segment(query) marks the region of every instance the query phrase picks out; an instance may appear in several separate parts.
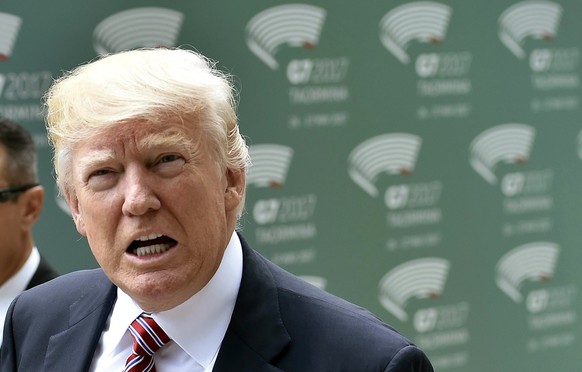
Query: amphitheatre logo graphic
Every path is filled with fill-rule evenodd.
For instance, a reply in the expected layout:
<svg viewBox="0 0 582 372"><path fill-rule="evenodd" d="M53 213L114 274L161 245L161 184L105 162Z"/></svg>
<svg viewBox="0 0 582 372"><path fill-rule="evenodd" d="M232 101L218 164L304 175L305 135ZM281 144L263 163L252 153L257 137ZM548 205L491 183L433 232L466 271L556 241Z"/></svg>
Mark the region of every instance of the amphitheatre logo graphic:
<svg viewBox="0 0 582 372"><path fill-rule="evenodd" d="M521 292L522 287L526 281L542 282L551 280L553 278L560 250L557 244L549 242L533 242L513 249L504 255L498 262L496 266L496 282L499 288L510 298L517 303L522 303L524 296Z"/></svg>
<svg viewBox="0 0 582 372"><path fill-rule="evenodd" d="M155 7L145 7L125 10L114 14L101 21L94 30L94 49L99 55L130 49L141 47L172 47L176 45L178 36L181 29L184 16L181 12L165 8Z"/></svg>
<svg viewBox="0 0 582 372"><path fill-rule="evenodd" d="M435 299L441 296L447 279L450 267L449 261L445 259L432 257L427 257L406 262L396 267L383 276L379 284L379 299L382 306L400 320L404 322L408 320L409 316L405 309L408 303L413 299L423 299L430 298Z"/></svg>
<svg viewBox="0 0 582 372"><path fill-rule="evenodd" d="M379 191L375 184L382 173L386 173L392 175L410 175L414 170L419 150L422 142L421 138L415 135L406 133L393 133L373 137L359 144L350 154L348 158L348 172L353 181L371 196L374 197L378 196Z"/></svg>
<svg viewBox="0 0 582 372"><path fill-rule="evenodd" d="M418 1L405 4L397 7L384 15L380 22L380 39L384 46L403 64L408 64L410 60L407 50L411 43L415 41L422 43L440 44L444 41L451 16L452 10L449 6L435 2L425 1Z"/></svg>
<svg viewBox="0 0 582 372"><path fill-rule="evenodd" d="M470 146L470 163L474 170L492 185L497 183L498 179L495 173L495 169L500 163L515 164L523 164L527 162L530 156L535 136L535 129L529 125L514 123L509 123L496 126L485 131L478 135L472 142Z"/></svg>
<svg viewBox="0 0 582 372"><path fill-rule="evenodd" d="M247 184L263 189L254 195L263 195L250 206L251 202L247 203L248 209L254 220L254 233L257 244L268 244L272 246L297 241L312 240L317 237L317 227L313 220L316 209L318 197L314 193L302 194L290 194L281 189L285 184L288 172L294 152L292 148L278 144L258 144L249 146L249 153L252 164L247 171ZM300 263L312 262L318 253L312 248L277 252L271 259L282 264L287 264L291 262ZM303 278L315 286L324 287L327 282L322 278L313 276Z"/></svg>
<svg viewBox="0 0 582 372"><path fill-rule="evenodd" d="M279 68L279 64L275 57L280 48L284 46L311 49L316 47L326 18L326 11L320 7L304 4L287 4L269 8L255 15L248 23L246 27L246 41L249 48L254 54L272 69L275 70Z"/></svg>
<svg viewBox="0 0 582 372"><path fill-rule="evenodd" d="M499 38L508 49L518 58L522 59L526 57L526 53L524 49L524 45L528 39L551 41L556 37L562 13L562 9L560 5L554 2L538 0L520 2L511 6L504 11L499 18Z"/></svg>
<svg viewBox="0 0 582 372"><path fill-rule="evenodd" d="M278 188L283 186L285 182L293 154L293 149L287 146L275 144L261 144L249 146L249 154L253 165L249 169L247 175L247 184L259 187L265 187Z"/></svg>
<svg viewBox="0 0 582 372"><path fill-rule="evenodd" d="M10 59L14 45L18 36L22 22L21 18L13 14L5 13L0 12L0 61L6 61Z"/></svg>

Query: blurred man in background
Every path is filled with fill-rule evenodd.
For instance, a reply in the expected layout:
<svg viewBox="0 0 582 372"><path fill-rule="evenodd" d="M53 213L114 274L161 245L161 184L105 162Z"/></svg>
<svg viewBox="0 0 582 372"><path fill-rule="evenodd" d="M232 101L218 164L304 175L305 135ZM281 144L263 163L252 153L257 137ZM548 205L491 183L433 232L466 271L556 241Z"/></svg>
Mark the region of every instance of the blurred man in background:
<svg viewBox="0 0 582 372"><path fill-rule="evenodd" d="M0 118L0 324L4 325L4 320L7 309L14 298L23 291L54 278L58 275L40 255L33 239L32 229L39 217L42 209L44 194L43 188L38 184L36 151L33 139L29 133L23 128L9 119ZM0 346L2 343L2 337L0 333Z"/></svg>

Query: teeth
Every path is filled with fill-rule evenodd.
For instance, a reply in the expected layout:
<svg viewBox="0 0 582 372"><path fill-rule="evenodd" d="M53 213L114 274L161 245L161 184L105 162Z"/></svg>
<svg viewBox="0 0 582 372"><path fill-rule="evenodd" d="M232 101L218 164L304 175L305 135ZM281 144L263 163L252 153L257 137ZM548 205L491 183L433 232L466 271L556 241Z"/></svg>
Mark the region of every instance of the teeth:
<svg viewBox="0 0 582 372"><path fill-rule="evenodd" d="M154 233L152 233L152 234L144 236L139 237L137 240L142 241L152 240L158 238L162 236L162 234Z"/></svg>
<svg viewBox="0 0 582 372"><path fill-rule="evenodd" d="M155 245L147 246L134 249L133 253L138 256L143 256L152 254L156 254L165 252L170 246L170 244L157 244Z"/></svg>

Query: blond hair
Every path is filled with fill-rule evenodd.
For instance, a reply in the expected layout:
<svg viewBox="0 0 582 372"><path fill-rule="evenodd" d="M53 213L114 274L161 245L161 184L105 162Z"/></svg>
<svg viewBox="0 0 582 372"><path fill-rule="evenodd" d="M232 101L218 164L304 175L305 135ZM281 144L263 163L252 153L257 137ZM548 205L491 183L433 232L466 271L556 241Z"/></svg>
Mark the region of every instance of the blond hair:
<svg viewBox="0 0 582 372"><path fill-rule="evenodd" d="M96 135L112 126L132 120L161 121L167 116L190 117L195 116L214 144L219 165L224 169L244 171L249 163L248 150L244 139L239 132L236 113L235 91L229 76L218 70L213 62L199 53L183 49L149 48L122 52L105 56L76 68L55 81L44 97L47 113L46 124L50 142L54 148L54 167L58 186L61 192L71 187L71 151L80 140Z"/></svg>

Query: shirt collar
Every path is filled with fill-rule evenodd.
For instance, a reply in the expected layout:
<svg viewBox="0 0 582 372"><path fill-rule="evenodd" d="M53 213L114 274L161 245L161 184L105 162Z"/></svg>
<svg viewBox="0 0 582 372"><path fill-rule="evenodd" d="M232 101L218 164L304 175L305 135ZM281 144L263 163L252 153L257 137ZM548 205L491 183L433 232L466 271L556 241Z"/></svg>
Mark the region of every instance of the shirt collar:
<svg viewBox="0 0 582 372"><path fill-rule="evenodd" d="M25 263L14 276L13 276L0 287L0 298L6 298L11 297L13 299L19 294L26 289L27 286L37 269L40 262L40 255L36 247L33 247L31 253L25 262Z"/></svg>
<svg viewBox="0 0 582 372"><path fill-rule="evenodd" d="M36 247L33 247L32 251L25 263L19 270L18 272L2 285L0 287L0 331L3 327L5 315L11 303L21 292L25 290L35 273L40 263L40 255ZM2 343L2 335L0 332L0 346Z"/></svg>
<svg viewBox="0 0 582 372"><path fill-rule="evenodd" d="M234 308L242 276L242 250L240 241L235 231L225 251L220 265L216 272L207 285L185 302L172 309L151 315L176 344L180 346L184 351L203 367L207 367L217 353L228 327ZM144 311L124 292L118 289L118 299L111 320L111 330L119 330L119 339L121 339L132 321Z"/></svg>

